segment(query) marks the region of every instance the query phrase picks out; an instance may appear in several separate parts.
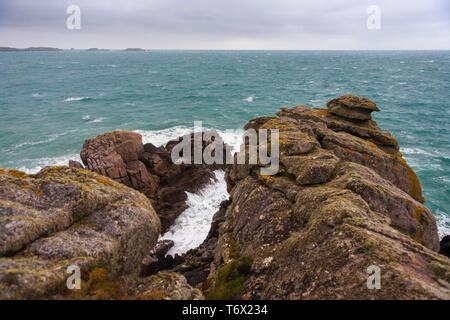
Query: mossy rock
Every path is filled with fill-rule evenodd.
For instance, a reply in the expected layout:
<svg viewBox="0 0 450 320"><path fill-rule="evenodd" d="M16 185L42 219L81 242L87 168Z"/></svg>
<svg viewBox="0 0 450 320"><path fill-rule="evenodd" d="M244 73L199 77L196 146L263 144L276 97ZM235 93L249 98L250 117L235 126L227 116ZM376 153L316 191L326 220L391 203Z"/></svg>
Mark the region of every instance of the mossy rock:
<svg viewBox="0 0 450 320"><path fill-rule="evenodd" d="M208 294L207 299L214 300L236 300L242 298L243 288L244 283L249 277L251 273L251 266L253 262L252 258L246 257L241 257L233 261L222 267L218 271L218 277L214 287L210 294Z"/></svg>

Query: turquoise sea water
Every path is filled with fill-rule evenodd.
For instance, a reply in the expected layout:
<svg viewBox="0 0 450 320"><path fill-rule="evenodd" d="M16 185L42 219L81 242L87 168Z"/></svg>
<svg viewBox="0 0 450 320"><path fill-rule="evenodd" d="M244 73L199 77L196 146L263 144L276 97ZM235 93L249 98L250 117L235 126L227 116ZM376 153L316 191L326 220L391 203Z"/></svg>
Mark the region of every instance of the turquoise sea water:
<svg viewBox="0 0 450 320"><path fill-rule="evenodd" d="M377 103L382 112L374 115L380 126L398 139L405 157L420 177L428 206L437 217L441 236L450 232L450 51L381 51L377 52L273 51L203 51L97 52L65 51L61 52L40 52L0 53L0 167L11 167L34 173L45 165L64 164L71 158L76 159L85 139L115 129L138 130L143 134L146 142L162 143L185 132L193 125L193 120L202 120L204 126L221 130L241 128L249 119L261 115L273 115L280 107L301 104L317 107L325 107L326 102L332 98L349 93L368 97Z"/></svg>

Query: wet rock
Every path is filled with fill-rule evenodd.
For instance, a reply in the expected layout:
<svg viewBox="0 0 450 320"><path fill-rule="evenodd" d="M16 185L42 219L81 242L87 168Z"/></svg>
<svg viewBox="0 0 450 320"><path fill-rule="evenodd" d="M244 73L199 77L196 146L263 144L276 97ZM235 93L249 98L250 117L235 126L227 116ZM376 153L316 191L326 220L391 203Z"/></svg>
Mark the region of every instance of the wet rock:
<svg viewBox="0 0 450 320"><path fill-rule="evenodd" d="M154 257L160 258L164 257L167 253L174 245L174 241L170 240L160 240L150 252L149 254L152 255L156 256Z"/></svg>
<svg viewBox="0 0 450 320"><path fill-rule="evenodd" d="M440 253L450 258L450 237L449 235L445 235L447 236L444 236L440 243L440 249L439 253Z"/></svg>

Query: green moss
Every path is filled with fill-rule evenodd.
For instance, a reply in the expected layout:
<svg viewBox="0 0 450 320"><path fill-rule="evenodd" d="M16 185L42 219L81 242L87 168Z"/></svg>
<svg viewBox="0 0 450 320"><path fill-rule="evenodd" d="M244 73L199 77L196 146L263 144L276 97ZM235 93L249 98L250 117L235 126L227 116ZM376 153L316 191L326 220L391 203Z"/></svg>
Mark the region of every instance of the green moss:
<svg viewBox="0 0 450 320"><path fill-rule="evenodd" d="M218 271L218 277L214 288L210 294L208 294L207 299L214 300L236 300L242 298L243 289L243 285L245 281L249 278L251 271L251 266L253 262L252 258L246 257L242 257L238 259L233 261L222 267Z"/></svg>

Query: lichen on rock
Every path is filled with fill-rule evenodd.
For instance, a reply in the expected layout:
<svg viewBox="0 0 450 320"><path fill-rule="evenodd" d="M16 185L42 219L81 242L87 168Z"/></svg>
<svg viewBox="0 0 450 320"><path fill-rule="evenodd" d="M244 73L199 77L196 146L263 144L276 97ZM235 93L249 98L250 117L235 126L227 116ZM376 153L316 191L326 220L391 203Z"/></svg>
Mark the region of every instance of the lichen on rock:
<svg viewBox="0 0 450 320"><path fill-rule="evenodd" d="M47 167L34 175L18 174L13 170L6 170L0 177L0 297L4 299L38 298L46 296L62 287L69 275L65 272L69 266L74 265L83 270L89 270L106 264L114 276L137 273L141 262L146 253L155 245L160 232L160 221L149 201L144 195L110 179L86 170L64 167ZM36 194L35 189L40 190L40 195Z"/></svg>
<svg viewBox="0 0 450 320"><path fill-rule="evenodd" d="M420 183L417 176L402 157L397 141L388 133L382 131L369 114L380 109L370 100L349 95L329 101L328 110L297 106L290 108L281 108L276 117L263 117L251 120L245 127L280 130L280 170L276 176L260 176L260 165L236 164L227 169L226 178L231 199L219 229L219 235L210 274L203 287L211 293L227 287L225 270L244 257L252 260L252 266L242 283L239 298L254 299L450 299L450 259L438 253L439 242L435 217L424 204ZM367 268L374 264L381 269L381 290L370 290L367 286Z"/></svg>

